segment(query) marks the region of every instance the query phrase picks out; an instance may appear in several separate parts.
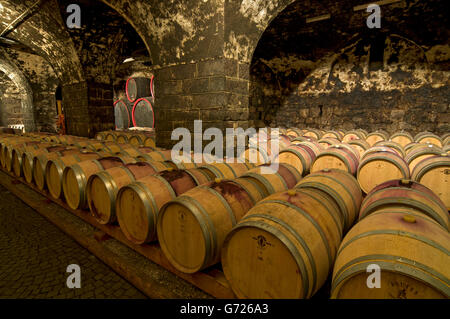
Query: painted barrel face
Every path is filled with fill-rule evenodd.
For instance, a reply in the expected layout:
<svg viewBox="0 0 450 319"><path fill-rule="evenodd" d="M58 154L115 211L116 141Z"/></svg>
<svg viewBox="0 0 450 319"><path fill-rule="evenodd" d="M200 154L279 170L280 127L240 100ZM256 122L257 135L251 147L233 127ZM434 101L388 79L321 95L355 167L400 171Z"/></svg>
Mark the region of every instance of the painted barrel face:
<svg viewBox="0 0 450 319"><path fill-rule="evenodd" d="M81 162L65 168L63 175L63 188L65 200L70 208L75 209L84 209L88 207L87 202L86 184L91 176L101 171L115 167L124 165L127 163L132 163L136 161L132 158L123 156L119 157L115 156L108 156L96 160Z"/></svg>
<svg viewBox="0 0 450 319"><path fill-rule="evenodd" d="M312 163L315 157L315 154L311 154L311 152L308 152L306 148L295 145L291 145L290 147L280 152L278 156L274 161L275 162L289 164L296 168L299 173L303 176L309 173Z"/></svg>
<svg viewBox="0 0 450 319"><path fill-rule="evenodd" d="M409 168L406 162L397 154L383 151L381 152L377 152L371 153L363 157L358 169L357 178L361 188L366 194L368 193L377 186L387 181L394 179L409 179L410 175Z"/></svg>
<svg viewBox="0 0 450 319"><path fill-rule="evenodd" d="M119 100L114 103L114 105L115 125L116 129L127 129L132 126L132 105L128 102L124 100Z"/></svg>
<svg viewBox="0 0 450 319"><path fill-rule="evenodd" d="M138 99L142 97L146 97L151 96L150 86L151 82L151 80L147 78L140 77L138 78L130 78L127 80L126 87L126 94L129 102L134 102Z"/></svg>
<svg viewBox="0 0 450 319"><path fill-rule="evenodd" d="M333 211L333 206L327 206L327 201L322 201L308 193L300 191L290 190L291 191L274 194L255 205L233 229L227 236L222 249L222 264L225 275L232 289L239 298L253 298L257 299L272 298L282 298L287 299L310 298L322 286L331 270L341 238L341 230L333 215L338 216L339 212Z"/></svg>
<svg viewBox="0 0 450 319"><path fill-rule="evenodd" d="M154 112L153 107L150 101L150 99L146 98L139 98L135 103L133 107L132 120L133 118L133 125L136 127L143 127L154 128L155 122Z"/></svg>
<svg viewBox="0 0 450 319"><path fill-rule="evenodd" d="M377 132L373 132L367 135L366 139L365 139L367 143L371 146L375 145L377 142L386 141L390 138L389 137L385 132L381 131Z"/></svg>
<svg viewBox="0 0 450 319"><path fill-rule="evenodd" d="M367 217L354 226L344 238L338 252L333 273L331 298L353 299L405 299L450 298L449 286L450 270L450 237L449 232L432 221L420 215L398 212L380 212ZM367 266L376 264L381 272L379 289L370 289L367 284Z"/></svg>
<svg viewBox="0 0 450 319"><path fill-rule="evenodd" d="M449 229L450 223L448 213L445 205L434 192L422 184L410 180L402 179L400 180L390 180L379 185L369 193L362 203L359 216L359 221L365 218L369 215L381 209L400 207L412 208L428 216L447 229Z"/></svg>
<svg viewBox="0 0 450 319"><path fill-rule="evenodd" d="M412 179L426 186L434 192L444 203L448 210L450 210L450 155L447 153L441 153L441 155L434 156L421 160L414 168L412 175Z"/></svg>
<svg viewBox="0 0 450 319"><path fill-rule="evenodd" d="M344 231L348 230L354 224L359 212L362 200L362 193L358 183L354 176L344 171L335 169L329 170L328 169L308 175L301 180L294 188L302 190L307 189L312 189L324 192L330 196L339 208L342 223Z"/></svg>
<svg viewBox="0 0 450 319"><path fill-rule="evenodd" d="M413 137L410 133L406 132L399 132L392 135L391 134L390 140L399 144L403 147L407 147L405 146L411 143L414 142L414 138Z"/></svg>
<svg viewBox="0 0 450 319"><path fill-rule="evenodd" d="M320 171L326 169L339 169L347 172L353 175L357 173L356 172L358 167L358 159L355 155L354 150L350 150L347 148L338 145L329 148L326 150L321 152L316 158L312 166L311 171L312 173Z"/></svg>
<svg viewBox="0 0 450 319"><path fill-rule="evenodd" d="M231 180L218 180L195 188L165 205L161 211L158 221L158 237L162 250L173 266L184 273L194 273L219 262L221 249L225 237L232 228L254 204L246 190Z"/></svg>

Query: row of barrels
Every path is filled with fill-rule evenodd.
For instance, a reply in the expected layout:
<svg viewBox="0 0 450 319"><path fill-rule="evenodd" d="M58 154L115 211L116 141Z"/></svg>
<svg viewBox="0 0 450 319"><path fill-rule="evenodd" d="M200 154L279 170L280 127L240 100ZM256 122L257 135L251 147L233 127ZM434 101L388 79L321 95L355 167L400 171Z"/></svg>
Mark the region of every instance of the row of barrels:
<svg viewBox="0 0 450 319"><path fill-rule="evenodd" d="M86 205L100 223L117 223L128 239L139 244L159 241L163 252L173 266L182 272L193 273L221 262L226 277L236 295L242 298L310 298L322 286L334 267L332 298L366 298L371 292L366 290L365 269L361 268L360 262L378 261L382 269L383 289L369 296L391 298L402 295L397 291L404 281L415 289L413 297L448 297L448 235L449 221L445 204L431 191L423 185L405 179L378 186L362 201L362 192L358 182L352 174L344 170L326 168L308 175L310 170L298 170L300 159L292 165L286 160L277 161L279 169L271 172L268 164L255 167L247 162L180 165L168 159L169 151L143 153L131 145L117 145L122 148L121 155L84 161L65 167L63 176L73 176L72 181L63 179L64 198L80 197L80 188L84 191ZM302 154L317 157L323 150L319 149L320 144L312 140L299 143ZM368 249L353 249L362 243ZM382 247L366 246L373 241ZM407 240L403 242L404 233L408 233ZM415 240L426 244L417 246ZM397 247L396 240L403 241Z"/></svg>
<svg viewBox="0 0 450 319"><path fill-rule="evenodd" d="M121 130L136 127L155 128L155 117L154 110L152 104L152 99L149 97L141 97L132 103L124 99L117 100L114 104L115 124L115 128Z"/></svg>
<svg viewBox="0 0 450 319"><path fill-rule="evenodd" d="M117 129L127 129L133 127L143 127L154 128L155 124L155 118L152 103L154 103L155 96L154 87L154 75L150 78L142 77L130 77L126 82L125 90L126 98L118 100L114 103L115 125Z"/></svg>
<svg viewBox="0 0 450 319"><path fill-rule="evenodd" d="M346 143L352 140L356 140L357 139L366 141L371 146L380 141L392 141L398 143L404 147L408 144L413 142L422 143L430 143L442 147L449 144L450 138L450 133L446 133L441 136L439 136L431 132L420 132L414 136L406 131L402 131L391 134L383 130L379 130L369 133L362 129L346 131L342 130L332 130L328 131L316 129L303 129L292 128L288 129L279 129L280 134L286 135L293 138L306 137L310 137L319 140L323 138L335 138Z"/></svg>
<svg viewBox="0 0 450 319"><path fill-rule="evenodd" d="M154 131L146 131L142 132L138 131L106 131L102 132L98 132L95 136L95 140L103 141L116 142L120 144L130 144L134 146L149 147L156 147L155 136Z"/></svg>
<svg viewBox="0 0 450 319"><path fill-rule="evenodd" d="M264 163L277 162L290 164L297 168L302 175L332 168L340 169L348 172L356 177L363 192L367 194L376 186L388 180L398 178L411 179L420 182L433 190L450 209L450 182L448 177L450 170L450 161L449 152L428 140L424 143L412 142L405 146L393 141L377 141L371 146L367 141L360 139L349 140L346 144L337 138L327 137L319 139L309 136L301 136L286 142L285 136L278 137L280 151L277 155L270 148L270 143L265 144L269 147L251 146L244 152L242 157L248 160L256 157L258 163ZM430 134L422 134L419 138L424 137ZM450 143L448 138L445 143ZM272 136L269 140L276 138Z"/></svg>
<svg viewBox="0 0 450 319"><path fill-rule="evenodd" d="M222 266L226 277L237 296L241 298L310 298L324 283L332 271L331 298L385 298L450 298L450 253L449 216L445 205L431 190L416 182L409 180L392 180L378 186L363 200L357 183L353 176L341 170L326 170L305 176L293 189L272 195L256 204L236 225L226 237L222 250ZM367 284L372 265L379 266L381 283L375 289ZM346 220L359 219L344 237Z"/></svg>

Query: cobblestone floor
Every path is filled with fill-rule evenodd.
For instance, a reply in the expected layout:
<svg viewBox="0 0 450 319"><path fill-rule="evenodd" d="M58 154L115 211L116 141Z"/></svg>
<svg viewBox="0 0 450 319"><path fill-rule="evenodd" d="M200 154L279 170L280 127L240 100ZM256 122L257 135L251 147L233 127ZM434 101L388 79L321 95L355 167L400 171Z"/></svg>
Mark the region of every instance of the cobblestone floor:
<svg viewBox="0 0 450 319"><path fill-rule="evenodd" d="M17 198L0 184L0 298L57 298L61 299L72 298L106 298L146 298L143 294L109 268L89 252L40 215ZM67 278L72 274L66 272L67 266L75 263L81 267L81 289L69 289L66 285Z"/></svg>

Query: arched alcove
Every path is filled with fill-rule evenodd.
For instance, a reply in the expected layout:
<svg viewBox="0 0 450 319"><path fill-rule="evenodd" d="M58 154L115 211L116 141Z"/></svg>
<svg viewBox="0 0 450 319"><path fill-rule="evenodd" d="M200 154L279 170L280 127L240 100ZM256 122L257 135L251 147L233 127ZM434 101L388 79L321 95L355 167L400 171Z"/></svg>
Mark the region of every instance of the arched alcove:
<svg viewBox="0 0 450 319"><path fill-rule="evenodd" d="M297 1L289 5L273 19L262 35L254 52L250 68L250 108L256 111L250 115L257 125L312 127L327 129L339 127L346 129L360 127L369 130L384 129L390 131L405 129L412 131L429 130L442 133L448 129L448 104L443 96L448 96L448 84L450 49L448 35L441 27L449 21L442 13L446 1L437 0L425 3L415 1L407 5L401 2L382 6L382 29L369 29L366 24L367 14L365 10L355 11L351 3L341 4L330 1ZM423 23L416 24L418 17Z"/></svg>

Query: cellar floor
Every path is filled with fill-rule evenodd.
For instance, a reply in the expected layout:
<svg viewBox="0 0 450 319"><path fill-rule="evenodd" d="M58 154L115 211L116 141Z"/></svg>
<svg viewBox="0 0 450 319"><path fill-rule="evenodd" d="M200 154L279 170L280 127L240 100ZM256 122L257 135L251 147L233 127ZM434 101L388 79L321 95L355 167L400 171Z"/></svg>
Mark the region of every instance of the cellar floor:
<svg viewBox="0 0 450 319"><path fill-rule="evenodd" d="M147 298L142 293L122 278L76 242L0 185L0 298L141 298ZM81 280L81 288L69 289L66 284L67 278L72 274L65 271L70 264L76 264L80 266Z"/></svg>

